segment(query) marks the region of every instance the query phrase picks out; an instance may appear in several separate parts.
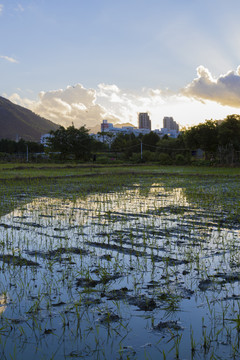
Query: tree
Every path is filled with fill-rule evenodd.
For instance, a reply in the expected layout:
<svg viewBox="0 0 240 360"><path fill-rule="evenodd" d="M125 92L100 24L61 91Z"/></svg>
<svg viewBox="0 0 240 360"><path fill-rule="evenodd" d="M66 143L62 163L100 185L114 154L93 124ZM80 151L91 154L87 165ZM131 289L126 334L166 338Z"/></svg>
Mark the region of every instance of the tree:
<svg viewBox="0 0 240 360"><path fill-rule="evenodd" d="M52 137L49 138L49 143L52 151L60 152L63 159L65 159L69 155L74 155L76 160L82 159L85 160L89 158L91 153L93 141L89 134L89 130L82 126L78 129L72 125L65 129L62 125L60 128L55 131L51 131Z"/></svg>
<svg viewBox="0 0 240 360"><path fill-rule="evenodd" d="M11 153L9 154L20 153L25 153L28 146L28 151L32 153L37 152L43 152L44 149L42 144L30 141L26 141L23 139L21 139L17 142L12 140L6 139L1 139L0 142L0 152Z"/></svg>
<svg viewBox="0 0 240 360"><path fill-rule="evenodd" d="M155 133L151 131L149 134L146 134L142 137L143 147L145 150L149 150L153 152L157 151L156 150L156 145L159 141L160 140L159 136Z"/></svg>
<svg viewBox="0 0 240 360"><path fill-rule="evenodd" d="M132 156L133 153L136 152L140 152L140 141L135 136L133 133L129 134L125 134L121 133L117 135L117 136L113 141L111 145L111 150L114 151L122 152L123 153L125 158L127 159Z"/></svg>
<svg viewBox="0 0 240 360"><path fill-rule="evenodd" d="M124 151L127 146L128 146L129 140L129 135L126 135L122 133L121 133L116 136L111 145L111 150L115 151L119 151L120 152Z"/></svg>
<svg viewBox="0 0 240 360"><path fill-rule="evenodd" d="M188 148L187 150L183 139L183 136L180 135L178 138L171 138L166 135L164 135L163 138L158 141L157 146L157 152L160 153L165 153L171 156L172 160L173 159L175 158L177 154L181 154L185 157L188 158L189 152Z"/></svg>
<svg viewBox="0 0 240 360"><path fill-rule="evenodd" d="M240 149L240 115L230 115L221 123L220 124L218 128L218 137L219 145L222 146L231 145L235 151Z"/></svg>
<svg viewBox="0 0 240 360"><path fill-rule="evenodd" d="M217 151L218 145L218 125L217 121L207 120L206 122L192 127L184 132L184 140L186 144L187 147L194 150L198 148L200 148L205 151L208 156L210 153L214 153Z"/></svg>
<svg viewBox="0 0 240 360"><path fill-rule="evenodd" d="M8 153L12 153L10 154L17 152L17 143L15 141L7 139L1 139L0 142L0 152Z"/></svg>
<svg viewBox="0 0 240 360"><path fill-rule="evenodd" d="M239 162L239 154L235 152L240 150L240 115L229 115L224 121L219 124L218 131L218 140L219 144L218 149L218 156L221 163L233 164L235 161Z"/></svg>

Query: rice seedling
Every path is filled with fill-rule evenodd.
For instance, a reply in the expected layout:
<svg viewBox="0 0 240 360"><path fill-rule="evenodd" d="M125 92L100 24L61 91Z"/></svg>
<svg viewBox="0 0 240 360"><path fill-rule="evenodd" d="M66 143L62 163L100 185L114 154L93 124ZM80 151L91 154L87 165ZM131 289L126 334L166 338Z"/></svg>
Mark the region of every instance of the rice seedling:
<svg viewBox="0 0 240 360"><path fill-rule="evenodd" d="M1 356L7 359L14 355L12 344L16 344L17 358L27 360L33 348L40 358L86 357L93 359L129 358L133 359L158 358L160 349L162 358L198 358L203 359L237 357L239 353L239 338L238 320L240 295L238 291L239 243L239 225L236 220L239 213L238 179L229 177L195 177L181 176L167 179L163 176L129 175L120 175L116 172L107 184L104 177L60 179L52 181L36 180L23 183L19 180L0 185L0 193L4 195L6 210L1 212L0 233L0 290L4 297L0 299L0 314ZM143 344L150 343L150 347L142 348Z"/></svg>

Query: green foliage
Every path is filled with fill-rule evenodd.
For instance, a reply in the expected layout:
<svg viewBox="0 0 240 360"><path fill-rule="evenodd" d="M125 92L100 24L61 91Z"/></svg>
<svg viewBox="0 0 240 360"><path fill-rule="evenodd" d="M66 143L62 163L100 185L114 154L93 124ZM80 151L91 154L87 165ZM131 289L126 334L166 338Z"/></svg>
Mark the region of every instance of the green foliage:
<svg viewBox="0 0 240 360"><path fill-rule="evenodd" d="M154 160L154 153L152 151L148 150L144 150L142 154L143 161L146 162L150 162Z"/></svg>
<svg viewBox="0 0 240 360"><path fill-rule="evenodd" d="M134 163L136 164L141 163L142 159L141 161L141 154L139 153L133 153L129 160Z"/></svg>
<svg viewBox="0 0 240 360"><path fill-rule="evenodd" d="M231 144L235 150L239 150L240 148L240 115L229 115L218 127L218 141L220 146L225 146Z"/></svg>
<svg viewBox="0 0 240 360"><path fill-rule="evenodd" d="M186 146L187 147L194 150L200 148L205 151L206 156L206 160L208 160L212 163L217 161L221 163L232 164L239 161L238 157L235 152L240 150L240 115L230 115L221 122L208 120L204 123L192 127L184 132L184 136L183 136Z"/></svg>
<svg viewBox="0 0 240 360"><path fill-rule="evenodd" d="M151 131L149 134L145 134L142 138L143 148L153 152L155 151L155 148L157 144L159 141L159 136L155 133Z"/></svg>
<svg viewBox="0 0 240 360"><path fill-rule="evenodd" d="M28 145L28 151L33 153L34 152L42 152L43 150L43 145L35 142L30 141L26 141L22 139L21 140L17 142L12 140L6 139L1 139L0 142L0 152L9 153L7 154L25 153Z"/></svg>
<svg viewBox="0 0 240 360"><path fill-rule="evenodd" d="M162 139L165 140L169 139L169 136L166 134L165 134Z"/></svg>
<svg viewBox="0 0 240 360"><path fill-rule="evenodd" d="M218 126L217 121L211 121L209 120L204 123L194 126L184 132L184 140L187 147L191 149L195 149L200 148L205 151L208 152L214 152L217 150L218 144Z"/></svg>
<svg viewBox="0 0 240 360"><path fill-rule="evenodd" d="M150 162L155 161L155 154L149 150L144 150L142 153L142 159L141 157L141 153L133 153L131 157L130 156L130 161L135 162L133 163Z"/></svg>
<svg viewBox="0 0 240 360"><path fill-rule="evenodd" d="M170 165L172 164L172 160L169 154L165 153L160 153L158 157L158 160L161 165Z"/></svg>
<svg viewBox="0 0 240 360"><path fill-rule="evenodd" d="M83 126L78 129L72 125L65 129L62 125L58 130L50 132L53 136L49 139L49 143L52 151L60 152L63 159L70 155L74 156L76 160L85 160L90 158L93 145L93 140L89 134L89 130Z"/></svg>
<svg viewBox="0 0 240 360"><path fill-rule="evenodd" d="M186 164L189 156L189 151L190 150L186 149L184 141L182 136L179 136L179 137L175 139L175 138L164 137L158 141L157 146L157 152L160 153L164 153L169 154L170 158L175 159L176 155L177 154L181 154L186 160Z"/></svg>
<svg viewBox="0 0 240 360"><path fill-rule="evenodd" d="M27 157L27 152L28 154L28 160L34 160L39 159L39 153L43 153L44 149L43 145L35 142L30 141L26 141L22 139L21 140L17 142L12 140L6 139L1 139L0 142L0 161L4 162L21 161L19 162L26 161Z"/></svg>
<svg viewBox="0 0 240 360"><path fill-rule="evenodd" d="M50 139L51 147L51 151L59 152L61 159L90 160L92 157L91 153L104 152L111 150L115 154L114 157L124 161L129 160L135 163L144 162L160 161L161 164L175 164L179 165L190 164L192 160L192 151L200 149L204 152L206 162L212 165L220 163L231 164L239 162L239 154L235 152L240 150L240 115L229 115L223 122L208 120L204 123L191 127L176 139L165 136L160 139L158 135L154 132L136 137L134 134L125 134L121 133L116 136L112 142L112 134L106 134L109 139L104 143L100 143L89 136L88 131L84 126L78 129L71 126L66 129L61 127L51 134L55 135ZM109 161L107 157L103 157L101 162L106 163ZM98 157L98 163L102 159ZM142 150L142 158L140 154Z"/></svg>
<svg viewBox="0 0 240 360"><path fill-rule="evenodd" d="M175 158L175 161L174 161L176 165L183 165L187 164L188 160L187 162L186 156L185 158L184 155L180 154L177 154Z"/></svg>
<svg viewBox="0 0 240 360"><path fill-rule="evenodd" d="M0 161L6 162L11 161L11 155L9 153L1 152L0 153Z"/></svg>
<svg viewBox="0 0 240 360"><path fill-rule="evenodd" d="M138 138L136 138L134 134L124 134L120 133L113 141L111 146L111 150L114 151L118 152L122 152L124 156L124 159L130 159L133 153L140 152L140 142Z"/></svg>

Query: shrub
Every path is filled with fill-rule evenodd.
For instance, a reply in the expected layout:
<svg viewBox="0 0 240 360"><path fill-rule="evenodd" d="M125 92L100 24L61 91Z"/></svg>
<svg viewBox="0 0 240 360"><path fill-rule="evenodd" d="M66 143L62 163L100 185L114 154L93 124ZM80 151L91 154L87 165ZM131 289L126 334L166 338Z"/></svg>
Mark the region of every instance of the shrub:
<svg viewBox="0 0 240 360"><path fill-rule="evenodd" d="M143 160L145 162L149 162L154 160L154 156L155 154L149 150L144 150L142 154Z"/></svg>
<svg viewBox="0 0 240 360"><path fill-rule="evenodd" d="M175 158L175 164L180 165L188 164L186 163L188 162L186 158L187 157L183 157L185 156L181 154L177 154Z"/></svg>
<svg viewBox="0 0 240 360"><path fill-rule="evenodd" d="M139 153L133 153L129 160L134 163L141 163L141 154Z"/></svg>
<svg viewBox="0 0 240 360"><path fill-rule="evenodd" d="M170 165L172 164L172 160L169 154L165 153L160 153L158 157L158 160L161 165Z"/></svg>

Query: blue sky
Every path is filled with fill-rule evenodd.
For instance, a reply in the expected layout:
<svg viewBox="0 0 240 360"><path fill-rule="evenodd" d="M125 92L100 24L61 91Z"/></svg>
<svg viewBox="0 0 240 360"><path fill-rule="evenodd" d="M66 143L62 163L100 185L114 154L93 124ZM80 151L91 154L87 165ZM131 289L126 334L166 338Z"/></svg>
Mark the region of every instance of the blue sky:
<svg viewBox="0 0 240 360"><path fill-rule="evenodd" d="M149 111L154 127L161 128L163 116L171 116L183 126L199 123L211 118L216 119L224 118L228 114L240 112L240 43L239 0L79 0L0 0L0 30L1 34L0 63L1 95L29 108L51 120L66 125L73 123L77 126L84 123L89 127L96 125L104 118L114 122L124 122L128 121L137 124L137 111Z"/></svg>

